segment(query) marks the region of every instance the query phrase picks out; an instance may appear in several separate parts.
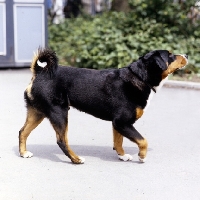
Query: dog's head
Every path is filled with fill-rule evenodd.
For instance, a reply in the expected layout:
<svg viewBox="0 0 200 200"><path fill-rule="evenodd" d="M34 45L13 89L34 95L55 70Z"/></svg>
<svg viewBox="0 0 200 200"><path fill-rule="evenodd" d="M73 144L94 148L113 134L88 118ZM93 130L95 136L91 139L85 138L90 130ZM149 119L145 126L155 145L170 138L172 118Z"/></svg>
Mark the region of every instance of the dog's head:
<svg viewBox="0 0 200 200"><path fill-rule="evenodd" d="M186 54L180 55L182 54L175 55L166 50L154 50L156 51L152 51L141 57L139 58L142 59L145 64L147 69L148 79L148 80L152 85L157 86L161 80L165 78L170 74L179 69L184 67L187 63L188 61L188 57Z"/></svg>

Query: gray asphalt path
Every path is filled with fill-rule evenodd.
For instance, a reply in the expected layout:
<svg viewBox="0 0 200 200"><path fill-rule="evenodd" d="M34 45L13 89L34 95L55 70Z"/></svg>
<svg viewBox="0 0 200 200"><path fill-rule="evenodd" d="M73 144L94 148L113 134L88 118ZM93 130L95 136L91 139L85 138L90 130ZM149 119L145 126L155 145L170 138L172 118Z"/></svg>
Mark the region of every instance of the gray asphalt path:
<svg viewBox="0 0 200 200"><path fill-rule="evenodd" d="M30 70L0 70L0 200L28 200L32 199L39 200L102 200L106 199L113 200L158 200L200 200L200 91L174 88L163 88L154 97L149 107L143 117L137 122L136 127L149 142L147 162L143 164L139 163L137 157L138 150L136 145L125 139L124 146L127 153L133 155L133 161L125 162L119 161L115 153L112 149L112 130L111 123L100 120L86 114L70 108L69 117L69 142L73 150L79 155L86 159L85 164L79 165L74 165L70 161L61 151L56 143L56 137L54 132L48 121L46 120L36 128L28 138L28 148L34 155L34 157L27 159L19 157L18 152L18 132L25 120L26 111L23 99L23 91L30 81L31 75Z"/></svg>

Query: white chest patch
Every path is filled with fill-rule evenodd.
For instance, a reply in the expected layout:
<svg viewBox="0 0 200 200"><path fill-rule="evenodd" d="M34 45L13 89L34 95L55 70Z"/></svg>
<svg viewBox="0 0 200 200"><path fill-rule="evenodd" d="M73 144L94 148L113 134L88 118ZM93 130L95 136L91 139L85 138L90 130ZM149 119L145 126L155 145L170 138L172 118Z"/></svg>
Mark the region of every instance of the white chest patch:
<svg viewBox="0 0 200 200"><path fill-rule="evenodd" d="M151 89L151 92L147 101L147 104L143 111L146 111L150 104L150 102L155 94ZM164 84L168 79L168 77L167 77L161 81L159 85L159 86L153 88L157 91L155 92L157 92L161 89Z"/></svg>

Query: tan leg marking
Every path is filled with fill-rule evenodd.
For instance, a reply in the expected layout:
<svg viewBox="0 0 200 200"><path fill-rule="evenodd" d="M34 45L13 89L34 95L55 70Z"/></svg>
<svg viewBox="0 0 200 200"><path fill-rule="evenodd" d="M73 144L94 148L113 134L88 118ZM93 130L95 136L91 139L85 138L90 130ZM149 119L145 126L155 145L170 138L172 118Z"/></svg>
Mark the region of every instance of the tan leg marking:
<svg viewBox="0 0 200 200"><path fill-rule="evenodd" d="M66 127L64 131L64 132L60 130L54 125L52 124L53 127L56 132L56 134L57 142L59 146L65 154L66 155L70 158L72 162L76 164L80 164L84 163L85 159L81 157L80 157L73 152L68 143L67 132L68 134L68 124Z"/></svg>
<svg viewBox="0 0 200 200"><path fill-rule="evenodd" d="M123 137L119 132L114 129L114 126L113 129L113 144L114 148L116 151L118 155L122 155L122 157L125 153L124 150L122 146L123 141Z"/></svg>
<svg viewBox="0 0 200 200"><path fill-rule="evenodd" d="M44 116L35 110L31 108L28 108L27 112L27 116L26 121L23 127L21 128L19 136L19 148L20 156L25 157L29 157L33 156L31 155L32 153L27 151L26 148L26 144L27 138L33 129L34 129L41 123L44 118Z"/></svg>
<svg viewBox="0 0 200 200"><path fill-rule="evenodd" d="M146 157L148 144L146 139L142 139L144 140L137 140L136 142L139 148L139 153L138 154L139 158L143 159L142 160Z"/></svg>
<svg viewBox="0 0 200 200"><path fill-rule="evenodd" d="M144 112L143 109L139 108L138 106L136 109L136 119L138 119L142 116Z"/></svg>

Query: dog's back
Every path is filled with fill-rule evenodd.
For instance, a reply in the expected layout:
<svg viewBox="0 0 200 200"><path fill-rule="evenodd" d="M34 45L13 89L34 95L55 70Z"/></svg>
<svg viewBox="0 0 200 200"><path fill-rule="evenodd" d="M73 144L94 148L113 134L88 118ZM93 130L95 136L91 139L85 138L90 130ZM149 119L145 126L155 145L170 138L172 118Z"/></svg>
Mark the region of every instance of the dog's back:
<svg viewBox="0 0 200 200"><path fill-rule="evenodd" d="M112 121L113 117L115 116L115 112L119 112L116 107L122 110L133 109L134 104L139 103L141 107L144 107L146 103L146 99L142 100L141 96L138 96L140 92L137 87L133 87L132 85L125 82L119 77L122 71L117 69L101 70L83 69L85 68L66 67L68 66L63 67L58 65L57 60L55 53L48 49L44 51L39 49L38 53L34 58L33 63L31 67L33 74L33 79L31 85L33 85L34 90L32 90L32 94L26 95L29 96L37 96L37 101L42 102L43 99L47 99L48 105L52 102L61 102L66 105L66 98L70 105L80 110L102 119ZM130 73L128 69L124 69L129 73ZM133 90L131 95L129 90ZM43 108L48 106L42 105ZM28 91L31 91L30 87ZM32 84L34 81L34 85Z"/></svg>

